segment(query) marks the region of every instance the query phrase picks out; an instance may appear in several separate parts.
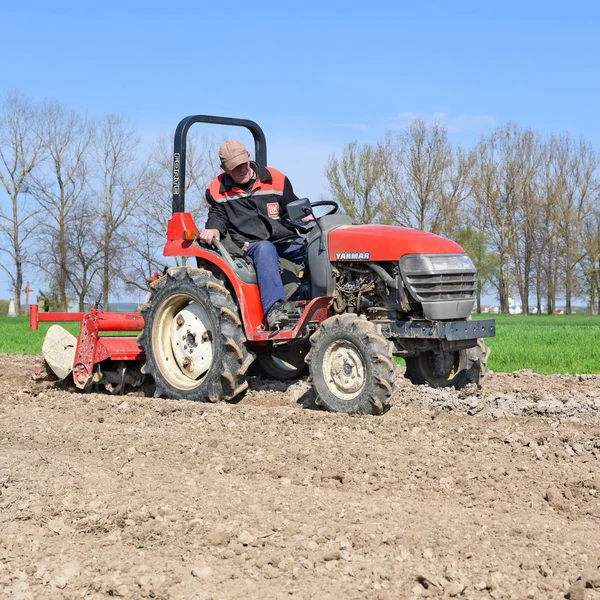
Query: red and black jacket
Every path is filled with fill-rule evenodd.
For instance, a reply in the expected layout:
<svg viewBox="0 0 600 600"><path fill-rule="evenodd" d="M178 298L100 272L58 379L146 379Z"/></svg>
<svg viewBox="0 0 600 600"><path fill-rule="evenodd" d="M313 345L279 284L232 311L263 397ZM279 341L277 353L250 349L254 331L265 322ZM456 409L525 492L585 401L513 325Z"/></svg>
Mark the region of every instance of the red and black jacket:
<svg viewBox="0 0 600 600"><path fill-rule="evenodd" d="M206 191L206 199L209 204L208 218L206 224L206 229L217 229L223 238L228 232L233 242L241 247L247 241L267 240L275 242L298 237L294 228L287 220L287 204L297 199L289 180L284 174L270 167L265 168L252 161L251 166L255 174L255 179L246 186L239 187L229 175L224 173L215 178Z"/></svg>

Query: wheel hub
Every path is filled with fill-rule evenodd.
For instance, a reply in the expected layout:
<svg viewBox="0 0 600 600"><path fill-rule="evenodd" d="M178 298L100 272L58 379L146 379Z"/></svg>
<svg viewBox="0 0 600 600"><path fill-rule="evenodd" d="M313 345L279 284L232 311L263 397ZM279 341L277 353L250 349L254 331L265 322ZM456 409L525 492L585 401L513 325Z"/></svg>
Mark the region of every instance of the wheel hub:
<svg viewBox="0 0 600 600"><path fill-rule="evenodd" d="M208 316L203 308L198 304L193 302L180 309L172 321L171 330L171 346L175 360L184 375L195 380L207 372L213 362L213 347L210 334L207 330L205 324L209 322Z"/></svg>
<svg viewBox="0 0 600 600"><path fill-rule="evenodd" d="M350 401L359 395L365 384L365 367L361 353L352 343L346 340L340 340L330 345L324 356L323 366L324 378L331 392L341 399Z"/></svg>
<svg viewBox="0 0 600 600"><path fill-rule="evenodd" d="M195 333L194 333L190 331L188 333L185 341L188 347L193 349L197 346Z"/></svg>

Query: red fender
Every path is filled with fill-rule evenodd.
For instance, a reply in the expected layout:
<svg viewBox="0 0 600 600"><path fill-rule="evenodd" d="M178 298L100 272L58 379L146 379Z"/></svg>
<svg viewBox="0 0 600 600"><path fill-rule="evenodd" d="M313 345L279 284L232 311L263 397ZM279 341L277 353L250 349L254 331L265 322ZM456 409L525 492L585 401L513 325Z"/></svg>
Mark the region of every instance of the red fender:
<svg viewBox="0 0 600 600"><path fill-rule="evenodd" d="M304 302L307 306L294 330L284 330L280 332L273 332L265 331L263 323L263 312L258 285L245 283L239 279L231 267L219 256L184 239L184 231L199 233L191 213L174 213L168 224L167 241L164 250L164 256L191 256L200 258L217 266L229 280L236 294L246 336L249 341L262 342L296 338L299 335L304 324L309 321L315 321L320 322L329 316L329 306L330 298L317 298L308 303Z"/></svg>
<svg viewBox="0 0 600 600"><path fill-rule="evenodd" d="M229 280L235 291L242 316L243 325L248 339L254 339L254 335L259 331L263 321L263 313L258 286L254 284L247 284L240 280L226 262L214 253L203 249L184 239L184 231L191 231L199 233L191 214L187 213L174 213L168 223L167 238L163 253L166 256L194 256L205 260L216 265L225 275Z"/></svg>

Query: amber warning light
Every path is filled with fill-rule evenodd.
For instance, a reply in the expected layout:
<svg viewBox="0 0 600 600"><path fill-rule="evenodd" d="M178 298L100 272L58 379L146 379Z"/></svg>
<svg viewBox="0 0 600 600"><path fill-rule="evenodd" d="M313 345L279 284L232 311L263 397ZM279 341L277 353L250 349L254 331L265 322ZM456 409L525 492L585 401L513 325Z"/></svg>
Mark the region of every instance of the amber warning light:
<svg viewBox="0 0 600 600"><path fill-rule="evenodd" d="M184 230L183 233L183 239L186 241L194 241L196 235L196 231L192 230Z"/></svg>

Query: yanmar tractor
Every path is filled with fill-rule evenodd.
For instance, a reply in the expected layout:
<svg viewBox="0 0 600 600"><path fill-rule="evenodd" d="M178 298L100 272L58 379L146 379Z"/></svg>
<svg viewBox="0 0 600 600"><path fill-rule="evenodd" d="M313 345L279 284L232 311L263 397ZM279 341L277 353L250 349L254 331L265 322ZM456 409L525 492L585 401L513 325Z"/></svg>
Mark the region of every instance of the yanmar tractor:
<svg viewBox="0 0 600 600"><path fill-rule="evenodd" d="M173 214L168 224L164 256L183 257L184 266L170 268L150 284L151 293L140 314L111 314L92 309L90 314L73 316L83 321L79 338L70 341L61 328L46 339L44 355L51 368L62 378L72 372L75 385L85 390L99 382L115 393L125 385L140 385L144 374L153 378L157 397L207 401L233 400L247 390L246 378L255 358L261 372L271 378L288 379L302 375L307 365L319 405L328 410L349 413L384 414L394 390L395 356L406 361L406 377L416 384L460 387L483 380L489 352L482 338L495 336L494 320L470 320L476 283L476 269L464 250L455 242L433 234L408 228L353 223L351 218L338 212L337 202L310 202L304 198L288 204L288 217L306 241L307 253L304 266L279 260L287 300L295 302L291 328L274 331L266 329L253 263L228 238L205 245L199 241L199 230L191 214L185 211L186 136L191 125L199 122L246 127L255 141L255 161L267 166L267 148L264 133L255 121L199 115L185 118L178 125L174 140L173 173ZM108 330L143 329L138 338L102 337L98 332ZM300 219L312 214L317 205L329 208L309 226ZM39 315L36 309L31 321L68 319L55 314Z"/></svg>

